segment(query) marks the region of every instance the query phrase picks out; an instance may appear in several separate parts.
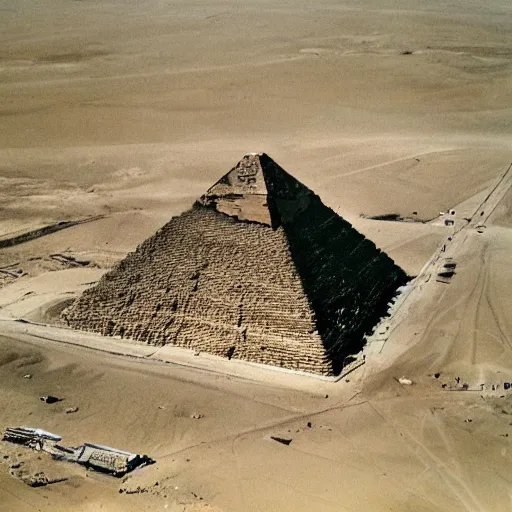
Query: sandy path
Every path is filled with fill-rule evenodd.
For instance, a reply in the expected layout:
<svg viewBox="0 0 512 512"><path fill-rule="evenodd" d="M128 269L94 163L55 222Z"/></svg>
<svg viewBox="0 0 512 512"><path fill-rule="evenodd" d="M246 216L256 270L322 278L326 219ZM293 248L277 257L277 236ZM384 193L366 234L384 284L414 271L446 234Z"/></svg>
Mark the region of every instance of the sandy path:
<svg viewBox="0 0 512 512"><path fill-rule="evenodd" d="M428 284L433 285L435 281L435 274L442 270L442 262L450 258L457 259L458 255L467 239L467 232L473 230L478 226L483 224L489 218L511 188L512 184L512 163L497 181L495 185L476 208L469 220L458 220L450 237L442 242L440 246L426 263L414 281L405 288L393 307L391 318L383 320L383 325L377 328L377 332L385 330L389 338L408 314L415 301L419 300L426 294L428 295ZM480 293L475 303L480 305L485 288L487 287L488 266L485 261L485 252L482 256L482 273L479 278L483 280L483 284L479 286L478 281L470 295L471 296L478 287ZM385 338L378 338L379 354L385 349ZM478 323L478 311L474 310L468 316ZM475 362L476 341L473 341L472 362ZM368 354L373 351L370 343ZM488 213L484 218L486 209Z"/></svg>

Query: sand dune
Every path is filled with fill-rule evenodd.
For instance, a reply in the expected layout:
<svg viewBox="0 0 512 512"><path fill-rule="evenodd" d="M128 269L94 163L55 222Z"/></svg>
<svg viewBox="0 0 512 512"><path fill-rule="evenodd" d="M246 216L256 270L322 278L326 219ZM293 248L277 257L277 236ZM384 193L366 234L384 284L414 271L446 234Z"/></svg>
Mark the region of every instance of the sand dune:
<svg viewBox="0 0 512 512"><path fill-rule="evenodd" d="M0 428L21 424L57 432L69 443L96 442L153 456L158 464L139 470L122 481L43 458L42 454L0 443L0 498L6 511L173 510L217 511L286 510L500 511L510 509L511 396L503 383L512 381L512 326L509 319L512 196L509 179L501 180L512 161L512 52L510 1L386 2L375 0L304 3L288 1L205 2L22 0L0 4L0 241L62 222L99 216L94 220L0 249ZM65 330L13 322L13 317L50 323L65 304L170 219L185 209L248 151L266 151L417 279L370 339L365 364L337 383L246 366L231 366L186 352L160 351L122 341L82 338ZM39 472L68 479L39 489L27 487L18 477ZM437 273L448 256L458 264L449 284L436 281ZM416 222L385 222L360 217L394 213ZM445 226L439 211L456 210L454 226ZM51 393L66 400L50 406L38 398ZM271 440L270 435L293 439L288 447ZM402 387L396 379L406 376L414 385ZM73 258L89 263L82 268L73 264ZM72 405L80 408L76 414L64 413Z"/></svg>

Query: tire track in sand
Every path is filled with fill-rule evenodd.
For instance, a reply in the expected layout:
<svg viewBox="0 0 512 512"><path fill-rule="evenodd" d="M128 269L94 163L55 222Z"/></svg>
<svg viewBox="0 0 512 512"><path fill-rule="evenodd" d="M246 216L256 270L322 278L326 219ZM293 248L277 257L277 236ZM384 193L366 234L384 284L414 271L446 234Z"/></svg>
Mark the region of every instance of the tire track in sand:
<svg viewBox="0 0 512 512"><path fill-rule="evenodd" d="M438 473L440 478L458 499L459 503L463 505L467 512L489 512L481 506L476 497L464 480L451 469L427 447L426 443L422 442L401 426L396 425L393 421L388 418L371 402L369 402L377 414L378 414L398 432L405 441L409 444L411 449L423 462L425 466Z"/></svg>

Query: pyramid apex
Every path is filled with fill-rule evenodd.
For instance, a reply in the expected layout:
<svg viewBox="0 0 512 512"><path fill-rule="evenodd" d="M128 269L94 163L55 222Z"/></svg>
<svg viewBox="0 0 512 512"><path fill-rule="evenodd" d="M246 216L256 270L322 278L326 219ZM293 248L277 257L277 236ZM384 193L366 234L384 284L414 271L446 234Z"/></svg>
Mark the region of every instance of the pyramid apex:
<svg viewBox="0 0 512 512"><path fill-rule="evenodd" d="M239 162L227 173L211 187L205 193L199 201L202 205L213 208L220 212L243 221L257 222L275 227L280 223L276 218L276 209L272 213L268 205L275 205L275 198L285 199L292 202L301 197L312 194L312 192L284 170L267 154L263 152L252 152L245 154Z"/></svg>
<svg viewBox="0 0 512 512"><path fill-rule="evenodd" d="M199 201L205 206L211 207L222 213L235 217L241 220L259 222L264 224L271 225L271 219L267 204L267 188L260 158L264 153L247 153L235 166L211 187L206 192Z"/></svg>

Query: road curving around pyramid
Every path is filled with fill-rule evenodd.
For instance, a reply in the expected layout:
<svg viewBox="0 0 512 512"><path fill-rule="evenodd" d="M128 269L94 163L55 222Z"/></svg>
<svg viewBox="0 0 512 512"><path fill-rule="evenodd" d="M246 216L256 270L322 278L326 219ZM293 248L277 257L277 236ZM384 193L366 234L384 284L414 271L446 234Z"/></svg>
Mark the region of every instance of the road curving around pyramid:
<svg viewBox="0 0 512 512"><path fill-rule="evenodd" d="M97 285L87 290L62 313L62 320L73 328L136 340L156 345L170 344L216 355L328 376L340 374L346 356L362 349L365 337L386 313L390 302L409 277L391 259L327 206L309 189L285 171L265 154L248 154L200 198L191 209L174 218L103 277Z"/></svg>

